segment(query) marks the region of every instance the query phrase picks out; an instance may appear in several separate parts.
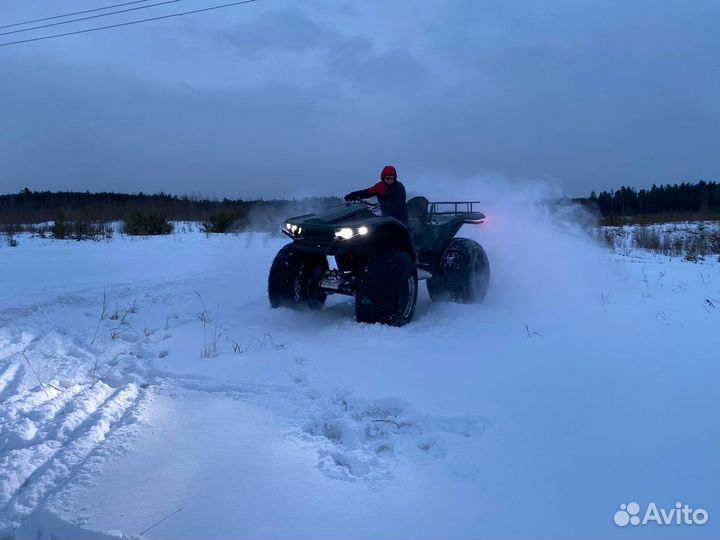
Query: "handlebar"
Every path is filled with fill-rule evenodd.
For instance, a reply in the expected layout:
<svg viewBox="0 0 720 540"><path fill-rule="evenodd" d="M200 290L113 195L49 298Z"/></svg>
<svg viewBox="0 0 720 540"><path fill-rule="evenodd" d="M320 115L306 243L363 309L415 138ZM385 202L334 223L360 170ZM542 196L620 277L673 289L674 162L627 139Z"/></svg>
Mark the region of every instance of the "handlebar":
<svg viewBox="0 0 720 540"><path fill-rule="evenodd" d="M371 202L366 199L354 199L356 200L346 201L346 204L352 204L363 203L366 207L369 210L373 213L377 215L381 215L381 208L379 203L375 202Z"/></svg>

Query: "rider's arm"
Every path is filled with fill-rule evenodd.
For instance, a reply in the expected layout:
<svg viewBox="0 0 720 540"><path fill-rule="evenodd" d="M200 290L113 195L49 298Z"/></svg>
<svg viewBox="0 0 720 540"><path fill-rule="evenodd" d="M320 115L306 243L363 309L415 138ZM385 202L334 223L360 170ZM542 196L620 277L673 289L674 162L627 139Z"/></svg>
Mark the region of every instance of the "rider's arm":
<svg viewBox="0 0 720 540"><path fill-rule="evenodd" d="M365 189L352 192L345 196L345 200L366 199L378 195L384 194L386 187L383 182L379 182L372 187Z"/></svg>

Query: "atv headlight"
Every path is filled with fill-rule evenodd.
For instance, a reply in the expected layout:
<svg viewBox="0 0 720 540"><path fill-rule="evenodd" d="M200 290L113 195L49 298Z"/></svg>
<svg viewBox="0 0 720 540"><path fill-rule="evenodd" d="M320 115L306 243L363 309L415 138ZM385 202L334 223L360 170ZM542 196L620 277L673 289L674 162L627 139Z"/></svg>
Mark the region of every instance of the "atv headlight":
<svg viewBox="0 0 720 540"><path fill-rule="evenodd" d="M289 223L285 223L284 226L283 230L288 234L292 236L300 235L302 233L302 229L301 227L294 224Z"/></svg>
<svg viewBox="0 0 720 540"><path fill-rule="evenodd" d="M347 228L337 229L335 232L335 238L345 239L346 240L358 235L364 235L368 234L369 230L367 226L363 226L355 228Z"/></svg>
<svg viewBox="0 0 720 540"><path fill-rule="evenodd" d="M335 233L335 237L337 238L348 239L353 237L354 233L353 229L349 228L341 228L343 229L336 230Z"/></svg>

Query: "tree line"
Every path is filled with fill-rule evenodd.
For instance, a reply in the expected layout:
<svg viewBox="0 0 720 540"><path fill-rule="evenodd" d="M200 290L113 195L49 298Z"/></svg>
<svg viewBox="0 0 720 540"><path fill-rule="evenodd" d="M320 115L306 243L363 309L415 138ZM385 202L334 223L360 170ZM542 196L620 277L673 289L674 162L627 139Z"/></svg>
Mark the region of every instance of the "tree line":
<svg viewBox="0 0 720 540"><path fill-rule="evenodd" d="M694 219L709 218L718 218L720 214L720 183L701 181L694 183L685 183L660 186L653 184L650 189L640 189L624 186L616 190L603 191L598 194L594 191L586 198L574 199L578 202L597 209L602 216L629 216L669 214L684 215L692 215Z"/></svg>
<svg viewBox="0 0 720 540"><path fill-rule="evenodd" d="M166 223L173 221L201 221L208 232L224 232L232 227L237 230L271 230L286 216L318 211L340 203L336 197L312 197L301 199L242 200L224 198L220 200L165 194L129 194L109 192L70 192L33 191L26 188L15 194L0 195L0 225L18 225L50 222L69 223L105 223L121 221L140 234L152 229L167 230ZM668 215L685 216L694 219L720 219L720 183L701 181L694 183L684 183L672 185L653 185L649 190L623 186L616 190L592 192L589 197L572 199L605 217L650 216Z"/></svg>
<svg viewBox="0 0 720 540"><path fill-rule="evenodd" d="M65 192L33 191L26 188L16 194L0 195L0 224L9 225L34 224L49 222L79 223L84 222L104 223L122 221L141 230L152 228L163 228L168 221L190 221L203 222L210 232L223 232L232 226L240 230L266 230L276 227L278 220L291 215L323 209L341 202L333 197L316 197L288 200L283 199L261 200L224 199L216 200L166 194L128 194L109 192Z"/></svg>

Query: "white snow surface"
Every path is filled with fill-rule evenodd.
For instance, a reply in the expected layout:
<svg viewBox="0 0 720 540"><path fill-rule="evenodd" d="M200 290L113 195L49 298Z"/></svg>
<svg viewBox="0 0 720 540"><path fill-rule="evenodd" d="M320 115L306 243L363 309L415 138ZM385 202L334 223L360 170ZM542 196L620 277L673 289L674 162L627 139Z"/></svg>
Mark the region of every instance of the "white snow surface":
<svg viewBox="0 0 720 540"><path fill-rule="evenodd" d="M414 322L401 328L356 323L352 298L331 297L321 312L271 310L265 293L268 267L284 239L262 234L215 235L187 232L159 238L116 238L109 242L52 241L19 235L19 248L0 247L0 537L288 538L364 537L701 538L720 536L720 424L717 420L717 386L720 374L720 264L709 260L699 263L635 252L627 257L602 248L578 228L532 204L489 207L487 224L461 231L485 245L493 270L487 301L479 305L432 303L422 286ZM635 501L671 508L678 502L709 511L707 525L616 527L612 518L620 505Z"/></svg>

